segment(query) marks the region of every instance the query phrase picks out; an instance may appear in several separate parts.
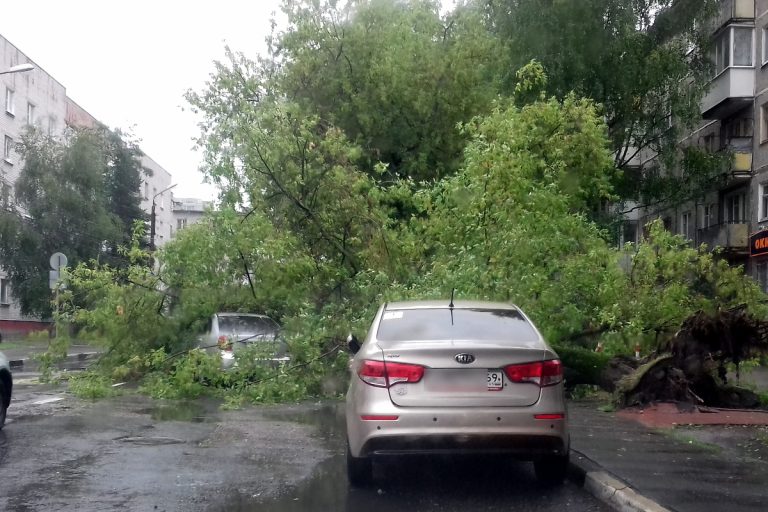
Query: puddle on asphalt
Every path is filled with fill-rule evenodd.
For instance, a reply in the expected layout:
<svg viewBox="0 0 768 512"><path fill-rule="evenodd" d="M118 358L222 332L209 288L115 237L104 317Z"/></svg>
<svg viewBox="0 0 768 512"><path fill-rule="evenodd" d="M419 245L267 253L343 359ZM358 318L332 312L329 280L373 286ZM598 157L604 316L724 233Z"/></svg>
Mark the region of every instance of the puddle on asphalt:
<svg viewBox="0 0 768 512"><path fill-rule="evenodd" d="M301 407L291 410L283 407L278 410L264 410L264 416L272 420L289 421L312 426L316 433L317 438L323 440L328 448L335 450L342 446L345 436L344 403L328 401L310 408Z"/></svg>

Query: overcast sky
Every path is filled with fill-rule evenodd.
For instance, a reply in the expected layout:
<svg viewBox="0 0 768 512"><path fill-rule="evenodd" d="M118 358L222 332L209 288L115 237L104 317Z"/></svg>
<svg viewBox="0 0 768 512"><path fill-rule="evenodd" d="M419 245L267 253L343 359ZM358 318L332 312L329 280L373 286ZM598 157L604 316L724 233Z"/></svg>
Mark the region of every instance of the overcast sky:
<svg viewBox="0 0 768 512"><path fill-rule="evenodd" d="M201 90L213 69L212 61L224 59L224 44L253 57L265 51L264 39L269 32L271 14L279 11L280 0L151 0L133 0L127 3L108 0L22 0L2 2L0 10L0 33L65 87L69 96L92 115L110 127L130 131L141 140L141 149L173 175L175 196L211 199L216 195L213 186L201 184L202 175L198 170L202 156L193 150L193 138L198 135L197 120L189 111L181 111L187 104L182 95L187 89Z"/></svg>

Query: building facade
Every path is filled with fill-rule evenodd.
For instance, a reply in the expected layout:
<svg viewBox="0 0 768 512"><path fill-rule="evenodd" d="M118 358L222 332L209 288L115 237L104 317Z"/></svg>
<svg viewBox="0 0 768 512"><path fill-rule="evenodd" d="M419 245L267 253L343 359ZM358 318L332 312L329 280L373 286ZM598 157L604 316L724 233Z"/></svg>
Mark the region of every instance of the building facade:
<svg viewBox="0 0 768 512"><path fill-rule="evenodd" d="M152 206L154 202L155 230L154 246L160 247L172 237L173 229L172 196L170 188L172 184L172 175L147 155L143 155L141 161L145 171L142 181L141 207L150 217L150 223L153 210Z"/></svg>
<svg viewBox="0 0 768 512"><path fill-rule="evenodd" d="M172 200L173 227L172 225L171 236L175 236L176 232L200 221L204 216L205 212L213 207L213 202L194 198L174 198Z"/></svg>
<svg viewBox="0 0 768 512"><path fill-rule="evenodd" d="M705 243L711 248L720 247L723 255L731 264L742 266L768 293L768 0L721 0L719 12L711 24L713 77L701 104L702 123L681 141L681 146L695 145L711 152L726 151L733 156L718 185L704 194L672 207L656 210L649 208L640 209L635 219L627 219L626 241L632 241L642 231L636 227L660 217L667 228L687 238L696 246ZM756 240L765 237L767 250L763 253L755 247ZM650 163L656 156L648 154L638 163L641 168Z"/></svg>
<svg viewBox="0 0 768 512"><path fill-rule="evenodd" d="M15 203L14 186L24 164L15 148L25 130L31 125L53 136L62 135L67 127L97 127L100 123L82 107L66 95L66 88L9 41L0 35L0 93L3 103L3 110L0 114L0 138L3 153L0 162L0 207L24 215L23 210ZM40 319L21 315L20 309L15 301L0 261L0 336L7 338L47 326L47 322ZM141 162L147 171L143 179L142 208L149 216L154 195L170 186L172 181L171 174L148 156L143 156ZM172 225L171 196L167 191L156 196L158 230L156 242L159 246L170 238ZM33 69L19 73L2 73L22 64L31 64Z"/></svg>

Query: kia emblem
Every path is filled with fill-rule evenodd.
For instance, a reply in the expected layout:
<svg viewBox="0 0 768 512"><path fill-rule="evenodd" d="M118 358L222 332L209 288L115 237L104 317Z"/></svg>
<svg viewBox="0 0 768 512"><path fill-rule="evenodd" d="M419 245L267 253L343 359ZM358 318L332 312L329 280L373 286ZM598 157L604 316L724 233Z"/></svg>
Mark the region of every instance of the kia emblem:
<svg viewBox="0 0 768 512"><path fill-rule="evenodd" d="M465 353L462 353L458 354L454 357L457 362L461 364L469 364L475 361L475 356L471 354Z"/></svg>

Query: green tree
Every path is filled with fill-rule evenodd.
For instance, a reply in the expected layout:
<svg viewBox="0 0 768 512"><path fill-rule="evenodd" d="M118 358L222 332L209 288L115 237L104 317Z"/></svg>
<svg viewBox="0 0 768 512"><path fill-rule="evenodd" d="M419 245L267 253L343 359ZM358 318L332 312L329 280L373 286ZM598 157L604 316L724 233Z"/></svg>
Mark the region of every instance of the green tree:
<svg viewBox="0 0 768 512"><path fill-rule="evenodd" d="M561 102L555 98L538 100L521 108L501 102L491 115L477 120L465 128L472 137L465 154L465 166L456 176L446 179L436 187L429 213L428 234L435 244L432 270L428 275L427 288L443 295L452 288L457 288L460 295L515 302L531 314L551 339L558 340L584 330L606 299L606 288L621 280L616 254L606 243L602 232L581 213L587 203L611 198L611 180L615 171L606 137L606 128L592 101L569 95ZM541 67L531 63L520 75L521 84L543 83ZM520 87L518 92L527 92L529 87Z"/></svg>
<svg viewBox="0 0 768 512"><path fill-rule="evenodd" d="M64 252L68 257L71 265L105 256L115 263L119 258L115 249L130 238L133 221L143 218L139 205L139 163L135 146L123 142L120 134L102 128L72 131L60 140L32 130L23 136L19 147L24 163L15 187L15 196L19 211L3 211L0 215L0 256L7 271L14 296L19 298L22 313L49 316L51 311L48 281L49 257L53 252Z"/></svg>
<svg viewBox="0 0 768 512"><path fill-rule="evenodd" d="M142 153L137 144L119 130L112 130L102 127L97 131L104 155L104 170L105 194L109 212L113 215L118 225L119 231L116 238L110 242L106 251L114 263L121 259L117 249L122 245L127 246L131 243L132 230L136 221L146 220L147 216L141 207L141 194L142 176L146 171L142 168L141 161Z"/></svg>
<svg viewBox="0 0 768 512"><path fill-rule="evenodd" d="M465 154L465 167L455 176L444 180L435 189L428 207L427 234L435 243L431 269L413 290L414 295L444 296L453 287L462 295L514 302L528 312L551 341L560 344L578 344L588 340L603 339L612 352L626 352L638 341L655 348L668 338L690 314L700 310L710 313L742 305L759 314L766 310L758 286L739 268L733 268L704 248L691 248L683 238L666 232L659 221L648 227L649 236L636 246L630 244L620 251L610 246L598 225L583 214L586 205L601 199L612 199L613 162L605 124L592 101L569 94L561 102L555 98L530 100L530 92L545 83L541 68L534 62L518 73L517 93L528 98L523 107L499 105L493 114L466 126L472 137Z"/></svg>
<svg viewBox="0 0 768 512"><path fill-rule="evenodd" d="M175 312L181 313L192 321L207 317L217 311L227 310L263 312L277 319L294 314L302 308L310 293L314 270L313 260L301 250L300 242L288 231L278 231L267 218L258 212L239 214L228 207L210 214L200 222L180 231L174 240L159 250L157 258L162 262L159 278L176 295Z"/></svg>
<svg viewBox="0 0 768 512"><path fill-rule="evenodd" d="M385 177L411 177L417 181L434 179L453 172L458 168L465 139L455 126L488 109L499 88L496 69L500 67L495 40L485 28L479 10L465 7L442 18L439 11L440 2L423 0L367 0L348 2L304 0L285 2L283 9L287 17L287 28L270 39L269 53L257 62L244 62L242 56L231 56L242 64L243 76L231 75L229 79L253 81L246 101L260 104L272 96L298 104L305 115L316 116L322 125L338 127L361 150L357 157L362 170L380 179L375 167L380 161L387 165Z"/></svg>
<svg viewBox="0 0 768 512"><path fill-rule="evenodd" d="M720 165L690 166L691 160L681 159L678 141L700 118L700 99L710 79L708 21L718 7L715 1L629 0L482 0L490 27L506 43L513 70L532 59L540 60L549 75L547 93L562 99L572 92L591 99L602 106L608 128L616 167L627 170L635 166L638 156L659 155L658 164L668 169L684 169L676 178L667 172L664 184L655 178L646 188L634 173L626 173L622 195L637 199L642 191L645 200L679 200L681 190L690 191L691 183L707 182L706 177L721 171ZM510 75L506 90L510 91L516 83ZM691 176L696 174L706 176L702 180Z"/></svg>

